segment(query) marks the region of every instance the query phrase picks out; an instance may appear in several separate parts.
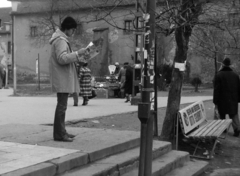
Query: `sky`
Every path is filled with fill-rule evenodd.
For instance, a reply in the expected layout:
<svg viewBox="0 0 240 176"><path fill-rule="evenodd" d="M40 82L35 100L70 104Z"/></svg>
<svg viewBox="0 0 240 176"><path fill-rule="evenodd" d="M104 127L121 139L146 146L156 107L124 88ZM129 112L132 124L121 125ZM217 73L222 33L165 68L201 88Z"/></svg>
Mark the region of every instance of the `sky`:
<svg viewBox="0 0 240 176"><path fill-rule="evenodd" d="M11 7L11 2L6 0L0 0L0 8L3 7Z"/></svg>

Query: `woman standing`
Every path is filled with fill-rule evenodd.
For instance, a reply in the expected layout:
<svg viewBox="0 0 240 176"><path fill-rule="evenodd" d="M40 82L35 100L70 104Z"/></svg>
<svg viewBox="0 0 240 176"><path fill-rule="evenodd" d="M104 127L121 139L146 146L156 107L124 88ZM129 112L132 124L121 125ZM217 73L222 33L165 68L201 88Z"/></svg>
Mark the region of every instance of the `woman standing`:
<svg viewBox="0 0 240 176"><path fill-rule="evenodd" d="M87 66L89 65L86 63L85 62L81 68L80 67L79 74L80 90L80 94L83 98L83 104L82 104L83 106L88 104L88 99L89 101L88 97L92 96L91 78L91 71Z"/></svg>

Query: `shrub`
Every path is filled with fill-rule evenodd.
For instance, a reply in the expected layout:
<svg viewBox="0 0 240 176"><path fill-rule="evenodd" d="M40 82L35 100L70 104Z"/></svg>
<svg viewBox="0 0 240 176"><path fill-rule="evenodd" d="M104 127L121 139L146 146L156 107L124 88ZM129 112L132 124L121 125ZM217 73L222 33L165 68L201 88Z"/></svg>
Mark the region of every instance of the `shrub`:
<svg viewBox="0 0 240 176"><path fill-rule="evenodd" d="M195 92L199 92L198 87L199 89L199 87L202 83L200 76L194 76L191 80L190 82L193 87L194 85L195 91Z"/></svg>

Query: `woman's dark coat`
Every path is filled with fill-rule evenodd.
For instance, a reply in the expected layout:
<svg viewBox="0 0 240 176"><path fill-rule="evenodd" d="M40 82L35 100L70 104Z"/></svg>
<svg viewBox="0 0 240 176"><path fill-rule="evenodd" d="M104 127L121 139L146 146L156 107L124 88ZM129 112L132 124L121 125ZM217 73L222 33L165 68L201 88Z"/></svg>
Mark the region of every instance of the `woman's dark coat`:
<svg viewBox="0 0 240 176"><path fill-rule="evenodd" d="M214 79L214 88L213 99L213 103L218 106L219 113L222 114L229 114L233 115L238 113L238 103L240 99L239 97L240 95L240 80L238 75L229 67L223 67L217 74Z"/></svg>
<svg viewBox="0 0 240 176"><path fill-rule="evenodd" d="M124 89L126 94L132 94L133 79L133 68L131 66L127 66L126 70L125 79Z"/></svg>

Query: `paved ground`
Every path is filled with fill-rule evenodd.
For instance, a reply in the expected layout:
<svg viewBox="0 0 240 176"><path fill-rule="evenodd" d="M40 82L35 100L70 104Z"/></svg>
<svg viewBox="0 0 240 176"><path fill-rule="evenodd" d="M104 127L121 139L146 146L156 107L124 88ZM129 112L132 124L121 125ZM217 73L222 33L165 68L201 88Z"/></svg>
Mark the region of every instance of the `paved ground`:
<svg viewBox="0 0 240 176"><path fill-rule="evenodd" d="M13 94L13 89L0 89L0 110L1 114L0 119L0 124L18 123L29 124L52 124L57 100L56 97L14 97L9 95ZM137 106L131 106L130 103L124 103L125 100L117 98L115 99L94 99L90 100L88 106L81 106L81 105L77 107L73 106L73 99L69 97L68 103L68 107L66 117L66 121L78 120L91 118L110 115L113 114L119 114L127 112L137 111ZM182 104L192 102L199 100L205 100L212 99L212 96L202 96L196 97L182 97L181 102ZM167 103L167 97L158 97L158 107L165 107Z"/></svg>
<svg viewBox="0 0 240 176"><path fill-rule="evenodd" d="M9 96L13 93L12 89L1 89L0 92L0 144L0 174L13 175L11 171L18 175L17 171L24 173L25 171L29 171L29 166L33 166L34 164L38 164L39 168L30 168L35 172L44 168L56 167L54 162L52 160L56 159L61 160L68 160L73 157L79 156L84 157L96 157L98 156L90 155L100 151L106 151L104 149L119 145L130 140L138 140L140 134L136 132L99 129L77 128L69 128L67 129L70 133L79 134L73 143L56 142L52 140L52 126L43 126L39 124L52 124L56 103L56 97L17 97ZM74 107L72 97L69 101L66 120L78 120L128 112L137 111L137 106L132 106L128 103L124 103L124 99L95 99L91 100L88 106L82 106ZM181 103L187 103L199 100L207 100L213 98L210 96L208 97L182 97ZM159 97L158 102L158 107L165 107L167 103L167 97ZM49 163L44 162L50 160L52 161ZM44 166L40 164L46 164Z"/></svg>
<svg viewBox="0 0 240 176"><path fill-rule="evenodd" d="M122 144L128 141L132 141L134 143L139 143L139 138L140 134L137 132L127 131L123 131L100 129L78 128L67 128L67 132L77 135L73 143L59 142L52 141L52 126L36 125L12 124L0 125L0 176L6 176L3 174L9 174L9 176L18 176L22 173L35 172L32 176L38 175L45 176L42 172L47 167L61 167L60 170L66 169L66 167L72 167L77 162L85 163L89 160L94 161L102 155L104 155L109 152L120 150L123 146ZM34 168L37 164L38 168Z"/></svg>

